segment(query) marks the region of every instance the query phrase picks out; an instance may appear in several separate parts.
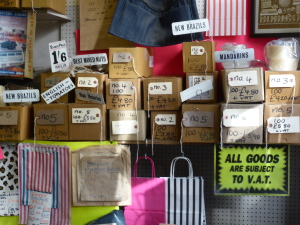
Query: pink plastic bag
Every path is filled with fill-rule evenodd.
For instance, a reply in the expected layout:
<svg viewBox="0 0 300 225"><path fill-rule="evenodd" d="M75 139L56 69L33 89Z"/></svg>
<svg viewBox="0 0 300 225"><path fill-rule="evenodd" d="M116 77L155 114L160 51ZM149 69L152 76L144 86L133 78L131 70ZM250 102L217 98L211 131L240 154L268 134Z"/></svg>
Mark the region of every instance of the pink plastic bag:
<svg viewBox="0 0 300 225"><path fill-rule="evenodd" d="M155 178L155 170L154 163L152 159L148 157L140 157L135 161L134 168L134 177L131 179L132 183L132 205L125 207L124 216L125 214L126 225L158 225L161 223L165 223L166 219L165 218L165 178ZM137 177L137 166L139 159L143 158L148 159L152 165L152 178L145 178Z"/></svg>

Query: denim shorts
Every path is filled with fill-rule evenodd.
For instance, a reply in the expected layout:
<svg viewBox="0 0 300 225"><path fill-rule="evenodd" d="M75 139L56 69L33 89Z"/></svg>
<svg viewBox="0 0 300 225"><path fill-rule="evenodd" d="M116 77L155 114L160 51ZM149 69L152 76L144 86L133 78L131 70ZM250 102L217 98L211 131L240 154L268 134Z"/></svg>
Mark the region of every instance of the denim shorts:
<svg viewBox="0 0 300 225"><path fill-rule="evenodd" d="M195 0L118 0L115 12L108 32L113 35L144 46L155 47L165 46L177 44L184 42L203 40L203 35L201 32L174 36L172 33L172 22L178 22L199 19L199 16Z"/></svg>

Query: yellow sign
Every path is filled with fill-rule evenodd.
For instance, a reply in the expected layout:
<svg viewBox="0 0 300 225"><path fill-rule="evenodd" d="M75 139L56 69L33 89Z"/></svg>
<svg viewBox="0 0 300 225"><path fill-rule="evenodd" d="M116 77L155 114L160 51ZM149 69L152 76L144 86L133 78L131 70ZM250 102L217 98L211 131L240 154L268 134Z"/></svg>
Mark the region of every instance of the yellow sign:
<svg viewBox="0 0 300 225"><path fill-rule="evenodd" d="M225 146L215 145L215 195L277 195L285 196L289 195L289 145L269 145L267 151L265 145L261 145Z"/></svg>

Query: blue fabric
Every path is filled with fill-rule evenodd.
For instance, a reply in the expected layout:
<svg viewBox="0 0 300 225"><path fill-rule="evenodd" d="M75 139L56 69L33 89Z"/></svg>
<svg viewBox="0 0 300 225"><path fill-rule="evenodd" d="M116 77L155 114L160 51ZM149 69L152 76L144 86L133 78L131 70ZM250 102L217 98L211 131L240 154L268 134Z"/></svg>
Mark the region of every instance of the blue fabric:
<svg viewBox="0 0 300 225"><path fill-rule="evenodd" d="M105 224L116 223L118 225L125 225L125 220L124 216L123 211L119 210L113 210L112 212L97 219L93 221L92 221L85 225L96 225Z"/></svg>
<svg viewBox="0 0 300 225"><path fill-rule="evenodd" d="M155 47L165 46L177 44L184 42L203 40L203 35L201 32L197 33L180 35L173 36L172 31L172 22L178 22L199 19L199 16L195 0L118 0L116 8L112 22L108 32L111 34L130 41L144 46Z"/></svg>

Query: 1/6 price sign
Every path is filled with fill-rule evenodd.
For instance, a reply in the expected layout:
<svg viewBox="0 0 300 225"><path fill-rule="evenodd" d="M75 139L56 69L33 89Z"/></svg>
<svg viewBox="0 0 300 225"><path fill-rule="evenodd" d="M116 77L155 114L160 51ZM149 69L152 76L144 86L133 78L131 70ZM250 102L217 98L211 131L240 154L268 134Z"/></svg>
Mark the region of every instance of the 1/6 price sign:
<svg viewBox="0 0 300 225"><path fill-rule="evenodd" d="M49 48L51 64L51 68L52 72L57 72L69 67L68 55L66 45L66 41L62 40L64 41L61 41L49 43Z"/></svg>

